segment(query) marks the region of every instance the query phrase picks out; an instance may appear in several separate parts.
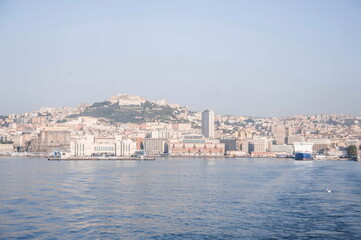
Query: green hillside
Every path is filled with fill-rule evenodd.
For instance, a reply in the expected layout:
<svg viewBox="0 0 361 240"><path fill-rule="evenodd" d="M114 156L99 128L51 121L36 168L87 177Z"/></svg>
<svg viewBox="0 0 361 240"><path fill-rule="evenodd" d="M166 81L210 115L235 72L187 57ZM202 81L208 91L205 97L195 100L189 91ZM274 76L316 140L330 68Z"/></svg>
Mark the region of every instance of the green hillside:
<svg viewBox="0 0 361 240"><path fill-rule="evenodd" d="M103 102L98 102L88 107L80 114L69 116L70 117L88 116L98 118L103 118L107 119L112 122L131 123L139 123L156 121L165 122L177 122L177 118L175 113L175 109L168 106L163 106L157 105L151 102L147 101L140 106L119 106L118 103L113 104L107 100Z"/></svg>

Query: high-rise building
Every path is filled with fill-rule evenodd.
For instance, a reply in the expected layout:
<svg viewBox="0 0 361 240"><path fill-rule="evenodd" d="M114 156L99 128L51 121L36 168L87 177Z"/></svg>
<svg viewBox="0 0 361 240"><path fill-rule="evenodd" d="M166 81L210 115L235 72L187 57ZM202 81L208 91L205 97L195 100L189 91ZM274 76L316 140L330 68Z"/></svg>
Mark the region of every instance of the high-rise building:
<svg viewBox="0 0 361 240"><path fill-rule="evenodd" d="M210 138L214 137L214 112L210 110L204 110L206 111L202 112L202 133L206 138Z"/></svg>

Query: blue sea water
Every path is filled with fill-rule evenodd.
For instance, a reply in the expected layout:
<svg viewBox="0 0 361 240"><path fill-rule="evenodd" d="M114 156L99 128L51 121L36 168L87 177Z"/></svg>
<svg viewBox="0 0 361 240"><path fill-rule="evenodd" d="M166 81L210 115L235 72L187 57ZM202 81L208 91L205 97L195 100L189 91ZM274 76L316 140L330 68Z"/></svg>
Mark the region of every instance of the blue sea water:
<svg viewBox="0 0 361 240"><path fill-rule="evenodd" d="M43 158L0 158L0 239L247 239L361 239L361 162L341 161L317 161L305 162L286 159L160 159L154 161L48 161ZM332 189L332 193L326 192L325 187Z"/></svg>

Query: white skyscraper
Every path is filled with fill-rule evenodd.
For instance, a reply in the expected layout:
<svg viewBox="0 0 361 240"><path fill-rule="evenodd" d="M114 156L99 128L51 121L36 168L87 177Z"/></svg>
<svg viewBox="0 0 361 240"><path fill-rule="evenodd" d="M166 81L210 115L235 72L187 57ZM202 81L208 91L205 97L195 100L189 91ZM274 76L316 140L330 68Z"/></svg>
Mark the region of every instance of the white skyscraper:
<svg viewBox="0 0 361 240"><path fill-rule="evenodd" d="M214 137L214 112L210 110L204 110L206 111L202 112L202 133L206 138L210 138Z"/></svg>

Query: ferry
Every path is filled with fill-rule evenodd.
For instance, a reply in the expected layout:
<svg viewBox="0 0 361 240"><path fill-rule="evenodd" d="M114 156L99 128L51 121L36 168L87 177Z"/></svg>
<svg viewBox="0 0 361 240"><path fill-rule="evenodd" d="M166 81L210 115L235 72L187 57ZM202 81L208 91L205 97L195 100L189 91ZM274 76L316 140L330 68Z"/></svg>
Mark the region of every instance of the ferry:
<svg viewBox="0 0 361 240"><path fill-rule="evenodd" d="M312 156L311 153L298 152L296 153L295 154L295 158L293 159L297 160L301 160L306 161L312 160Z"/></svg>

